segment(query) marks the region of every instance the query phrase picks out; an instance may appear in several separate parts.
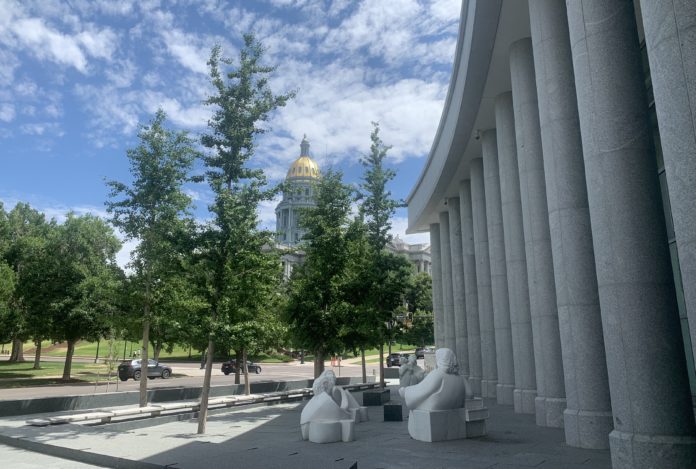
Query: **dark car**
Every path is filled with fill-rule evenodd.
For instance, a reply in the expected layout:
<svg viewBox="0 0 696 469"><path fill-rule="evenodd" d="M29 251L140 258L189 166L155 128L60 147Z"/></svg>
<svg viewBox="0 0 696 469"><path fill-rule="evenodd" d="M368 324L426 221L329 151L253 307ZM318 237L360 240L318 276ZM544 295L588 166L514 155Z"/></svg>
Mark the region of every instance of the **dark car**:
<svg viewBox="0 0 696 469"><path fill-rule="evenodd" d="M417 359L424 359L424 354L427 350L427 348L423 347L419 348L418 347L415 351L415 354Z"/></svg>
<svg viewBox="0 0 696 469"><path fill-rule="evenodd" d="M399 366L406 363L410 354L391 353L393 354L388 355L386 359L386 363L387 367Z"/></svg>
<svg viewBox="0 0 696 469"><path fill-rule="evenodd" d="M118 367L118 375L121 381L127 381L130 377L138 381L141 377L141 360L139 359L123 361ZM172 374L172 369L168 366L162 364L154 360L148 360L147 375L148 378L153 379L159 377L166 379L170 378Z"/></svg>
<svg viewBox="0 0 696 469"><path fill-rule="evenodd" d="M236 359L232 359L222 363L221 370L225 375L229 375L231 373L236 373L237 367ZM247 367L248 371L258 374L262 371L261 366L252 362L247 360ZM240 370L241 373L244 370Z"/></svg>

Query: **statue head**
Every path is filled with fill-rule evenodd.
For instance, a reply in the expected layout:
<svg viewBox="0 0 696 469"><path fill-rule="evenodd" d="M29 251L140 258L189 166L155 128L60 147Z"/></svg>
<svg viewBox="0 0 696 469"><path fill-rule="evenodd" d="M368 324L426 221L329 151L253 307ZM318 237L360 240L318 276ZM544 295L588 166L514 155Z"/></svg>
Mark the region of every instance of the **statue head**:
<svg viewBox="0 0 696 469"><path fill-rule="evenodd" d="M408 360L408 364L414 366L417 364L417 358L415 354L413 354L409 356Z"/></svg>
<svg viewBox="0 0 696 469"><path fill-rule="evenodd" d="M436 360L437 368L448 374L458 374L458 366L457 359L453 351L447 348L441 348L436 350L435 355Z"/></svg>
<svg viewBox="0 0 696 469"><path fill-rule="evenodd" d="M312 387L315 396L322 392L326 392L330 395L336 383L336 376L332 370L325 370L320 376L315 379Z"/></svg>

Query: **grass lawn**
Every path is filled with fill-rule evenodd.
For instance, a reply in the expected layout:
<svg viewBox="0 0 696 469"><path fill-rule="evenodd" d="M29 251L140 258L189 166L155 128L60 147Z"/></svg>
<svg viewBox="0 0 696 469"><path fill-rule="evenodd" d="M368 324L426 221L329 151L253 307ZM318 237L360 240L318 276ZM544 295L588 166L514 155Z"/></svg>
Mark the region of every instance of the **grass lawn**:
<svg viewBox="0 0 696 469"><path fill-rule="evenodd" d="M33 361L29 361L22 363L11 363L4 361L0 361L0 388L9 388L29 386L35 386L55 384L66 384L61 379L64 366L64 362L41 362L41 369L37 370L33 370ZM78 363L73 362L71 372L72 382L94 382L96 381L105 382L108 371L106 364ZM112 376L112 381L115 382L115 369Z"/></svg>
<svg viewBox="0 0 696 469"><path fill-rule="evenodd" d="M141 343L119 340L114 340L112 354L120 359L124 357L124 348L126 357L131 357L133 352L141 348ZM84 357L97 357L97 342L79 341L75 347L75 356ZM42 351L42 355L58 357L64 357L67 350L67 343L60 343L53 347L51 342L44 342L41 347L48 350ZM160 354L161 359L189 360L188 349L178 346L169 354L163 349ZM99 357L104 358L108 355L109 341L102 340L99 344ZM191 360L200 360L200 353L192 351ZM30 342L25 345L25 351L34 351L33 343ZM149 352L151 358L154 354L154 348L150 345Z"/></svg>
<svg viewBox="0 0 696 469"><path fill-rule="evenodd" d="M159 357L163 361L201 361L201 356L199 352L193 351L189 359L189 349L176 345L171 353L162 350ZM140 343L120 340L114 340L112 347L112 352L116 359L124 359L124 345L126 358L132 357L133 351L140 350ZM97 356L97 342L79 341L75 347L74 356L93 358ZM43 341L42 346L42 356L65 357L67 350L67 343L61 343L54 345L49 341ZM290 357L279 354L262 354L248 358L254 362L267 363L284 363L294 361ZM99 344L99 359L108 357L110 342L103 339ZM28 360L32 357L35 349L33 342L25 342L24 350ZM151 345L148 352L151 358L154 354L154 350ZM216 357L217 361L227 357Z"/></svg>

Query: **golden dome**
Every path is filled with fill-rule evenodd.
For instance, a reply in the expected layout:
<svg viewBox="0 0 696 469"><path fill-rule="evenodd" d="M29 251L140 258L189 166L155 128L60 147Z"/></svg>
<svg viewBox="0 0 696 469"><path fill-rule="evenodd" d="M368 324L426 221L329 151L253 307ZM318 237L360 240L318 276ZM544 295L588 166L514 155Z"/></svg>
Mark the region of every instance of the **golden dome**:
<svg viewBox="0 0 696 469"><path fill-rule="evenodd" d="M293 162L288 171L287 178L319 178L319 168L317 163L308 156L301 156Z"/></svg>
<svg viewBox="0 0 696 469"><path fill-rule="evenodd" d="M309 156L309 143L307 140L305 135L301 144L301 154L299 158L293 162L288 171L287 176L288 179L293 178L311 178L315 179L320 177L318 164Z"/></svg>

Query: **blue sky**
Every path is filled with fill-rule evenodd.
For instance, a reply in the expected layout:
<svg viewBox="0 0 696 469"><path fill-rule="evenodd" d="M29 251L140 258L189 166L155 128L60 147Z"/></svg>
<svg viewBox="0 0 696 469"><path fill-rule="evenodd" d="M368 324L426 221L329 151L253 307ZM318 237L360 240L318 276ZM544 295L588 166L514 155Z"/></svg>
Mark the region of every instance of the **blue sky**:
<svg viewBox="0 0 696 469"><path fill-rule="evenodd" d="M159 106L167 112L170 127L188 130L195 138L203 132L211 109L201 104L211 91L206 65L213 44L221 44L224 56L236 58L244 32L254 32L267 48L266 63L278 66L270 85L277 92L297 90L297 98L272 116L269 132L258 140L257 161L273 182L280 181L298 154L303 133L310 139L312 154L321 166L342 169L348 182L358 183L362 170L358 159L369 150L371 121L380 121L383 141L393 146L387 163L398 172L391 189L396 198L405 198L421 171L437 128L450 77L459 19L460 0L258 0L254 1L190 0L168 1L104 0L22 1L0 0L0 199L8 209L21 200L60 220L68 210L106 216L103 204L108 194L103 179L129 180L126 149L137 145L138 124L149 121ZM196 215L203 220L211 194L204 183L186 187L197 203ZM411 242L427 242L425 235L404 236L406 212L401 209L393 221L394 233ZM263 226L274 227L274 201L260 208ZM126 245L119 261L125 263L130 246Z"/></svg>

